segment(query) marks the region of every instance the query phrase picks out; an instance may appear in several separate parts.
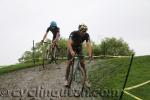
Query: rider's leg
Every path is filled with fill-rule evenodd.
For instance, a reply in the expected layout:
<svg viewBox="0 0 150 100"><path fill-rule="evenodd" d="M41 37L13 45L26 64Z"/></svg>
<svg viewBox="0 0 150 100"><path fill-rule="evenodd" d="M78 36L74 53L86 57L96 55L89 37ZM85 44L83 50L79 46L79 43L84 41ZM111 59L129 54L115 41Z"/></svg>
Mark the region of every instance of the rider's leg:
<svg viewBox="0 0 150 100"><path fill-rule="evenodd" d="M55 47L53 43L51 46L51 57L53 61L55 57L54 56L55 51Z"/></svg>
<svg viewBox="0 0 150 100"><path fill-rule="evenodd" d="M56 47L54 45L53 52L53 56L55 59L56 55Z"/></svg>
<svg viewBox="0 0 150 100"><path fill-rule="evenodd" d="M82 52L82 47L81 47L79 48L78 48L77 52L78 56L79 54L80 64L83 70L84 80L85 81L87 81L87 73L84 61L83 50Z"/></svg>
<svg viewBox="0 0 150 100"><path fill-rule="evenodd" d="M70 71L70 66L72 65L72 61L69 61L68 59L66 71L65 80L69 81L68 80L68 79Z"/></svg>
<svg viewBox="0 0 150 100"><path fill-rule="evenodd" d="M82 67L84 72L83 72L85 76L84 77L84 83L86 87L91 87L91 85L88 80L87 70L85 66L84 60L80 60L81 67Z"/></svg>
<svg viewBox="0 0 150 100"><path fill-rule="evenodd" d="M70 68L73 62L72 60L71 62L72 57L70 52L69 51L68 49L67 52L67 58L68 58L66 71L65 76L65 83L63 84L68 85L68 79L70 71Z"/></svg>
<svg viewBox="0 0 150 100"><path fill-rule="evenodd" d="M88 78L87 71L84 60L84 57L82 52L82 48L81 48L78 53L79 53L80 57L80 64L83 70L84 80L85 85L88 87L90 87L91 86L89 82L88 83Z"/></svg>
<svg viewBox="0 0 150 100"><path fill-rule="evenodd" d="M84 59L82 59L81 61L80 59L80 64L84 72L83 71L85 78L84 76L84 81L87 81L88 80L86 67L85 66Z"/></svg>
<svg viewBox="0 0 150 100"><path fill-rule="evenodd" d="M56 42L55 46L58 51L60 50L60 49L57 43Z"/></svg>

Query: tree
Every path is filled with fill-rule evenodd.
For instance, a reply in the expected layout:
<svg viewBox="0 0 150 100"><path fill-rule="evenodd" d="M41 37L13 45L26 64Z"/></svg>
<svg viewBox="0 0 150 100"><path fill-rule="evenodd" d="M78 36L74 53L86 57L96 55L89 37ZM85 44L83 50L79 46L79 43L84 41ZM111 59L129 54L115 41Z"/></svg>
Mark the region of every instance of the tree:
<svg viewBox="0 0 150 100"><path fill-rule="evenodd" d="M130 49L128 45L124 40L120 38L121 39L117 39L113 37L111 38L107 38L103 39L100 45L101 51L102 54L106 55L121 56L128 56L134 53L134 51Z"/></svg>
<svg viewBox="0 0 150 100"><path fill-rule="evenodd" d="M126 56L130 55L134 53L134 51L130 49L128 45L124 40L120 38L121 39L117 39L113 37L111 38L107 38L103 39L101 43L100 44L96 44L93 42L92 41L93 55L95 56L104 55L121 56ZM49 44L45 44L45 42L42 46L40 42L36 42L38 43L35 43L35 45L34 49L32 47L31 51L25 51L21 58L18 59L19 62L24 62L22 63L28 62L32 62L33 60L33 51L34 51L34 55L36 63L37 62L39 62L42 57L44 50L46 50L46 49ZM67 53L67 39L61 38L58 43L58 47L61 48L61 51L64 51L59 54L59 57L66 57ZM83 51L84 55L87 55L88 53L86 48L84 44L83 47ZM46 42L51 42L51 40L47 39Z"/></svg>
<svg viewBox="0 0 150 100"><path fill-rule="evenodd" d="M95 44L93 41L92 43L93 55L94 56L100 56L101 55L100 44Z"/></svg>
<svg viewBox="0 0 150 100"><path fill-rule="evenodd" d="M30 51L25 51L22 57L18 59L18 61L24 63L31 62L32 58L32 52Z"/></svg>
<svg viewBox="0 0 150 100"><path fill-rule="evenodd" d="M36 42L38 43L35 43L34 49L32 46L31 51L25 51L22 56L17 60L22 63L31 62L33 61L33 51L34 53L34 57L36 62L37 62L41 61L39 60L43 58L43 52L45 51L49 44L45 43L44 43L42 46L40 42ZM67 48L67 44L66 46L67 42L66 44L67 40L66 39L62 39L62 37L58 43L58 47L62 49L59 51L64 51L60 53L59 56L60 57L62 57L66 56ZM51 40L47 39L47 40L44 41L51 43Z"/></svg>

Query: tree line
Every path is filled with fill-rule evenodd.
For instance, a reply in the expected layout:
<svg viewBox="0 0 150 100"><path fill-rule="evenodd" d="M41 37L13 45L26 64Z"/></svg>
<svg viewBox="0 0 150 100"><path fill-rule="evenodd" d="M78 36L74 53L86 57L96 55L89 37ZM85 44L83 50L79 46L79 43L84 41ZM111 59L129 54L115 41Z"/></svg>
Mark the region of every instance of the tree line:
<svg viewBox="0 0 150 100"><path fill-rule="evenodd" d="M134 50L132 49L130 49L129 45L121 38L118 39L114 37L110 37L110 38L107 37L105 38L100 42L102 43L96 44L95 42L91 42L92 44L93 52L93 56L108 56L106 55L113 56L130 56L131 54L135 54ZM41 58L42 60L42 56L43 52L49 44L43 44L42 46L40 42L36 42L34 47L32 47L30 51L25 51L23 54L18 60L20 63L32 62L33 56L34 56L36 62L40 61ZM58 56L62 57L66 57L67 55L67 39L63 38L62 37L58 43L58 47L61 48L61 51L64 51ZM86 45L83 45L83 51L84 55L88 55L86 48ZM46 42L51 42L51 40L47 39Z"/></svg>

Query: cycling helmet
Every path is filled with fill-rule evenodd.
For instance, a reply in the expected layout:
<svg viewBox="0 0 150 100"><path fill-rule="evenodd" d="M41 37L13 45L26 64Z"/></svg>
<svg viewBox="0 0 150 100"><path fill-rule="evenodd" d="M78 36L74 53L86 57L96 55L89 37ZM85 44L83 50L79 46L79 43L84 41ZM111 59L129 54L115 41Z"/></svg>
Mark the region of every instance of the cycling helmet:
<svg viewBox="0 0 150 100"><path fill-rule="evenodd" d="M86 32L88 29L86 25L85 24L81 24L78 26L78 30L81 32Z"/></svg>
<svg viewBox="0 0 150 100"><path fill-rule="evenodd" d="M53 21L50 23L50 27L57 27L57 23L54 21Z"/></svg>

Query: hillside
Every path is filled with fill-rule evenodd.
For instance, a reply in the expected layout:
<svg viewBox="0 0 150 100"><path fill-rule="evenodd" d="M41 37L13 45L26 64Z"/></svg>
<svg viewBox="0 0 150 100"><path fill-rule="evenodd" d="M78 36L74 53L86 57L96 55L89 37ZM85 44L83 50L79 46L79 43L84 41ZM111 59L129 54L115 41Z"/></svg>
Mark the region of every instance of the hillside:
<svg viewBox="0 0 150 100"><path fill-rule="evenodd" d="M110 89L121 90L123 86L125 78L127 72L131 57L127 57L123 58L116 58L110 59L98 60L98 62L94 65L89 68L90 69L89 73L92 84L94 90L97 89ZM129 77L127 82L126 87L129 87L140 84L149 80L150 80L150 60L150 56L141 56L137 57L134 57L130 72ZM149 94L150 92L150 85L149 83L147 84L142 86L138 88L132 89L134 90L129 90L129 92L135 95L140 98L144 99L145 100L150 100ZM123 96L123 100L133 100L133 98L125 94ZM112 100L112 98L117 99L118 97L106 96L104 96L102 97L106 99L104 100ZM121 94L117 95L119 96Z"/></svg>
<svg viewBox="0 0 150 100"><path fill-rule="evenodd" d="M60 96L56 93L66 89L63 87L63 80L65 73L66 66L66 62L57 65L55 64L50 64L46 70L39 71L39 68L43 67L41 66L37 66L33 67L32 64L28 64L14 65L3 68L0 71L1 75L0 76L0 100L11 100L9 99L18 100L71 100L86 100L115 100L119 98L120 94L120 90L122 89L130 61L131 57L123 57L121 58L97 59L93 60L90 64L86 63L88 67L89 79L91 83L92 86L89 92L91 97L82 98L76 97L58 97ZM131 87L140 84L149 80L150 80L150 56L141 56L137 57L134 57L126 87ZM150 86L149 83L147 84L142 86L134 89L128 90L128 92L136 96L145 100L150 100L149 94L150 90ZM29 95L29 90L32 94L34 90L38 89L37 90L45 91L48 89L58 92L55 93L51 96L41 96L37 95L35 96ZM123 100L133 100L135 99L130 96L125 94L123 96ZM7 93L9 94L6 96L1 96L6 94ZM8 90L6 91L2 91L3 89ZM18 91L19 89L19 94L15 91ZM93 98L96 97L99 96L99 98ZM115 90L115 95L114 93ZM14 94L11 93L13 92Z"/></svg>

